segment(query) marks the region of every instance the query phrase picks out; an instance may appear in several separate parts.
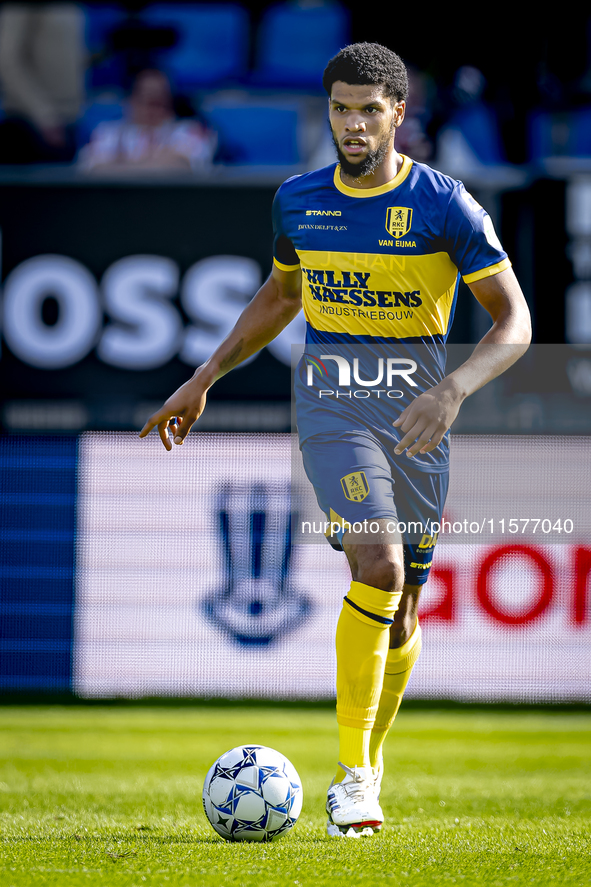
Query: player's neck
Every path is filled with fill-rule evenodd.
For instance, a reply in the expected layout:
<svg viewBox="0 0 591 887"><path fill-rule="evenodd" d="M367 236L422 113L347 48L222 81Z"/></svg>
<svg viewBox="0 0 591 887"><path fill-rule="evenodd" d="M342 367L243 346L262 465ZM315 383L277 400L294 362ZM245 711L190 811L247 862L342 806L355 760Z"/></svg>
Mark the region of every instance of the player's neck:
<svg viewBox="0 0 591 887"><path fill-rule="evenodd" d="M362 176L356 178L343 172L342 166L340 172L341 181L346 185L353 188L366 189L370 189L380 187L387 184L393 180L400 170L403 164L403 157L393 147L378 168L368 175Z"/></svg>

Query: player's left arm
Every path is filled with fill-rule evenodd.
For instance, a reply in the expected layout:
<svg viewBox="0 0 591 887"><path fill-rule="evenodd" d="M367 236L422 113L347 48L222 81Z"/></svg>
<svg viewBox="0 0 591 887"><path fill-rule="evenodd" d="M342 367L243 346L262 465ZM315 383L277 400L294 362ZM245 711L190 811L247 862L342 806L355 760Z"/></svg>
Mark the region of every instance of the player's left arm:
<svg viewBox="0 0 591 887"><path fill-rule="evenodd" d="M496 274L471 283L470 288L475 297L491 316L493 325L478 344L469 359L435 386L416 398L401 414L393 425L400 428L403 436L395 450L396 455L406 450L409 457L435 449L455 419L465 398L505 371L525 353L531 340L531 323L529 309L513 270L508 268Z"/></svg>

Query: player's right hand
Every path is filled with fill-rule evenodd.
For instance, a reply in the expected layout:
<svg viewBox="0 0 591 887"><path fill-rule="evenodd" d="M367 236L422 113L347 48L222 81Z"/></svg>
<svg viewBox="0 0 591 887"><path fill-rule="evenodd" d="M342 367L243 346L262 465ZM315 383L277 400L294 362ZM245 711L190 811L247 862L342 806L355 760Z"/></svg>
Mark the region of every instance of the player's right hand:
<svg viewBox="0 0 591 887"><path fill-rule="evenodd" d="M185 383L171 395L160 409L151 415L140 432L140 438L147 436L153 428L157 426L160 438L167 452L172 449L172 443L182 445L192 426L205 409L207 388L200 383L199 379L194 377Z"/></svg>

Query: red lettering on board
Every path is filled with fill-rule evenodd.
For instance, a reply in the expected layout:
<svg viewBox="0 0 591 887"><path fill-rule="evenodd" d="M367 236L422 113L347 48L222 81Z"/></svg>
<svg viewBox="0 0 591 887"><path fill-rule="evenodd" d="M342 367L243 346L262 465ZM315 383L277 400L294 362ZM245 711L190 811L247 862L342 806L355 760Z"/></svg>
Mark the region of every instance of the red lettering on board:
<svg viewBox="0 0 591 887"><path fill-rule="evenodd" d="M589 576L591 572L591 549L583 547L577 547L575 551L574 567L575 571L575 583L573 607L573 621L578 625L582 625L588 622L588 598L589 596L588 585Z"/></svg>
<svg viewBox="0 0 591 887"><path fill-rule="evenodd" d="M533 621L543 614L552 601L553 591L553 579L551 566L543 554L534 547L522 545L507 545L497 547L486 556L480 566L478 574L476 588L478 600L486 612L497 621L507 625L520 625ZM539 592L528 610L517 613L511 613L497 606L491 593L489 578L491 569L499 562L517 556L528 561L535 566L540 577Z"/></svg>
<svg viewBox="0 0 591 887"><path fill-rule="evenodd" d="M439 568L433 567L430 574L430 582L434 579L439 581L443 587L444 591L443 596L434 602L432 606L421 610L419 615L421 623L428 619L436 618L448 622L453 622L455 617L455 589L454 570L450 568Z"/></svg>

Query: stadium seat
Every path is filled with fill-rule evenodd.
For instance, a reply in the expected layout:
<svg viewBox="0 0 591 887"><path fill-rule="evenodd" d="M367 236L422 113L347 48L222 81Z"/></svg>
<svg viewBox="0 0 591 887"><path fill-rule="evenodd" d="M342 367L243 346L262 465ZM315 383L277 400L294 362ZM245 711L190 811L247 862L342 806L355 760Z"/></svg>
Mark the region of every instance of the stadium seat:
<svg viewBox="0 0 591 887"><path fill-rule="evenodd" d="M258 32L257 68L253 75L253 82L263 85L321 89L322 73L328 60L349 42L349 12L338 3L329 2L313 4L305 4L301 2L288 2L270 8L263 16Z"/></svg>
<svg viewBox="0 0 591 887"><path fill-rule="evenodd" d="M449 127L459 130L464 137L480 163L487 165L497 165L506 162L505 156L500 137L497 120L494 111L482 102L473 102L458 109L449 121Z"/></svg>
<svg viewBox="0 0 591 887"><path fill-rule="evenodd" d="M230 81L241 78L246 68L248 58L249 22L247 11L238 5L222 3L197 4L161 3L148 6L141 14L142 21L148 25L174 28L178 34L178 41L172 49L161 50L155 54L156 63L171 77L177 88L192 88Z"/></svg>
<svg viewBox="0 0 591 887"><path fill-rule="evenodd" d="M255 105L247 103L215 102L211 101L205 103L202 109L205 117L211 126L217 131L220 138L220 159L224 162L241 165L253 164L290 165L297 164L301 160L298 145L299 110L296 104L291 105L284 103L280 106Z"/></svg>
<svg viewBox="0 0 591 887"><path fill-rule="evenodd" d="M120 86L124 84L125 70L121 55L106 54L109 44L109 36L112 31L123 24L127 17L127 12L120 6L112 5L96 5L90 4L82 7L85 18L85 42L91 63L87 71L86 80L86 91L92 93L106 87Z"/></svg>
<svg viewBox="0 0 591 887"><path fill-rule="evenodd" d="M583 108L575 110L555 112L539 110L533 111L529 118L528 128L530 159L536 161L544 158L560 156L567 157L586 157L591 156L591 108Z"/></svg>

